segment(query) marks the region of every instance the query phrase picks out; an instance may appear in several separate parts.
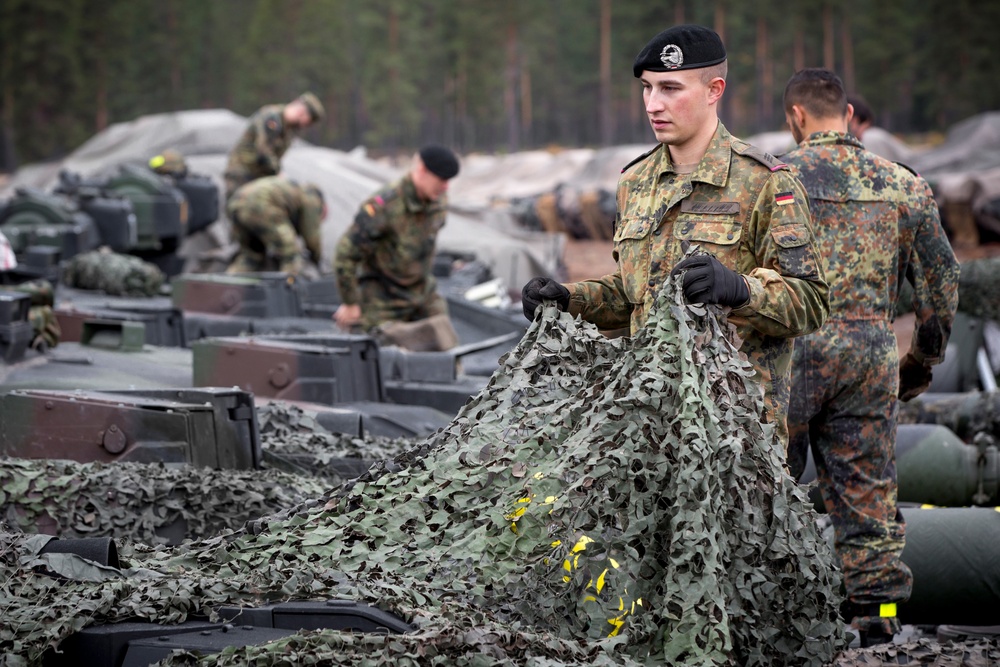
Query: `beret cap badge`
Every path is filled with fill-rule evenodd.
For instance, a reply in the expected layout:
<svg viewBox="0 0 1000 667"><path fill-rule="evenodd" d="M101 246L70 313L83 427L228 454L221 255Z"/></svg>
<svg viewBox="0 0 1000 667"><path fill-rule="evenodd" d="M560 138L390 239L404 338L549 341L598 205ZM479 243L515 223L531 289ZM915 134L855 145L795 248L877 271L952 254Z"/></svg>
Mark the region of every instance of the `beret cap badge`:
<svg viewBox="0 0 1000 667"><path fill-rule="evenodd" d="M713 29L693 24L685 24L669 28L654 36L643 48L636 57L633 63L633 73L636 78L641 78L643 71L658 72L669 72L709 67L726 61L726 52L720 36Z"/></svg>
<svg viewBox="0 0 1000 667"><path fill-rule="evenodd" d="M673 70L678 68L683 64L684 60L683 53L678 45L672 44L668 44L661 49L660 59L666 69Z"/></svg>

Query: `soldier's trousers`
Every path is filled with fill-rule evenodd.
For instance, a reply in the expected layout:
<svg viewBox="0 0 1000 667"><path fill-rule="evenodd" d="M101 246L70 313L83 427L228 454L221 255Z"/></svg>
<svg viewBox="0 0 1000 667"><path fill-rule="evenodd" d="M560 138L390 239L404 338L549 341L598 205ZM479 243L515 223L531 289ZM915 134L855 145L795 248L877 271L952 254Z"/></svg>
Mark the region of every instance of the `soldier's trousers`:
<svg viewBox="0 0 1000 667"><path fill-rule="evenodd" d="M788 457L792 475L798 479L804 467L807 449L811 446L821 493L834 526L836 551L841 562L848 599L864 605L908 600L912 586L912 573L900 559L905 539L905 528L897 508L895 450L898 380L898 347L890 321L832 319L818 332L795 340L788 422L790 435Z"/></svg>
<svg viewBox="0 0 1000 667"><path fill-rule="evenodd" d="M298 253L297 233L291 222L284 220L277 221L237 215L232 216L232 235L239 245L239 252L227 269L227 273L242 273L273 270L296 274L302 269L302 260Z"/></svg>
<svg viewBox="0 0 1000 667"><path fill-rule="evenodd" d="M447 303L435 290L404 295L390 292L378 279L362 279L359 284L362 313L362 324L366 330L388 321L410 322L448 313Z"/></svg>

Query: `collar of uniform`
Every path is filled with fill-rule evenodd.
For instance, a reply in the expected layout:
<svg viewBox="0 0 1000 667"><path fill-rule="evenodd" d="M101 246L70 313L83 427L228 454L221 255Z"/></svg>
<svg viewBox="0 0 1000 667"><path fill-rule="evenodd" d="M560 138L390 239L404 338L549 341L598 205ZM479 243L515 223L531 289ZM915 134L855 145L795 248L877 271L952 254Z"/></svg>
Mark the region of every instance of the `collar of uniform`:
<svg viewBox="0 0 1000 667"><path fill-rule="evenodd" d="M418 194L415 186L410 175L406 175L401 182L401 189L405 206L408 212L413 213L429 213L438 209L441 205L441 201L428 201L421 198Z"/></svg>
<svg viewBox="0 0 1000 667"><path fill-rule="evenodd" d="M725 186L728 178L731 156L731 136L720 121L717 126L715 134L699 164L691 174L691 182L698 181L720 187ZM660 173L671 173L675 171L667 147L663 146Z"/></svg>
<svg viewBox="0 0 1000 667"><path fill-rule="evenodd" d="M805 146L809 145L813 146L832 145L850 145L859 148L863 148L862 142L856 137L850 134L831 130L825 130L813 133L803 141L801 145Z"/></svg>

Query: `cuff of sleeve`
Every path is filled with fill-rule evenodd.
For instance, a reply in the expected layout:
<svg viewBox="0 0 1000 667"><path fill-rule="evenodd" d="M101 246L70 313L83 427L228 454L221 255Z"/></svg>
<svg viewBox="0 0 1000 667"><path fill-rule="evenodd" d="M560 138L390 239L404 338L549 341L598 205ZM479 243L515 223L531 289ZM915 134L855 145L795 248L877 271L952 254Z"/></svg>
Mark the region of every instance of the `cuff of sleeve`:
<svg viewBox="0 0 1000 667"><path fill-rule="evenodd" d="M913 347L912 346L908 353L916 362L927 368L941 363L944 359L944 352L938 356L928 356L923 352Z"/></svg>
<svg viewBox="0 0 1000 667"><path fill-rule="evenodd" d="M340 293L340 302L344 305L355 305L359 303L359 295L356 287L348 287L346 288L338 285L338 289Z"/></svg>
<svg viewBox="0 0 1000 667"><path fill-rule="evenodd" d="M732 313L738 316L750 316L758 312L765 296L763 286L760 281L750 276L742 275L743 278L749 290L750 294L748 301L739 307L733 308Z"/></svg>

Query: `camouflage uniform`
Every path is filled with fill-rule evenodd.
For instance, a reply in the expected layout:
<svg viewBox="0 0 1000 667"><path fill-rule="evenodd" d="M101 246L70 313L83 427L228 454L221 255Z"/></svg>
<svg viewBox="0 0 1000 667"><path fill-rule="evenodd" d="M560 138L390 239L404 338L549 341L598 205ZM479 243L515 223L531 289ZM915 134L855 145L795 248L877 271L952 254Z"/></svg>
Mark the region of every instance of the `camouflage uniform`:
<svg viewBox="0 0 1000 667"><path fill-rule="evenodd" d="M725 265L746 277L751 300L728 315L743 342L741 349L753 365L762 384L768 420L774 422L781 447L787 442L786 420L792 343L789 338L814 331L822 325L828 314L827 286L812 234L806 198L801 186L775 158L730 135L721 122L707 151L693 174L678 175L663 144L624 169L617 190L618 209L613 252L619 271L604 277L565 285L570 291L569 311L605 329L631 328L632 333L643 326L657 291L690 244L697 244L714 255Z"/></svg>
<svg viewBox="0 0 1000 667"><path fill-rule="evenodd" d="M446 199L430 202L419 198L410 175L378 192L363 203L352 224L339 241L336 249L334 267L342 303L348 305L360 304L362 309L362 327L368 329L386 321L414 321L447 313L446 303L437 292L432 269L437 234L445 223Z"/></svg>
<svg viewBox="0 0 1000 667"><path fill-rule="evenodd" d="M30 344L34 349L43 350L57 346L61 336L61 328L53 310L54 302L54 288L48 280L42 279L35 280L11 286L9 289L28 294L30 298L30 306L28 314L28 320L34 329L34 335Z"/></svg>
<svg viewBox="0 0 1000 667"><path fill-rule="evenodd" d="M227 166L224 175L227 202L241 185L262 177L276 175L280 170L281 159L288 149L295 136L295 131L286 127L283 118L284 105L266 105L251 116L248 126L229 155Z"/></svg>
<svg viewBox="0 0 1000 667"><path fill-rule="evenodd" d="M227 215L232 222L233 235L241 248L226 273L241 273L274 270L298 275L305 264L299 252L298 239L300 235L314 262L319 263L321 251L321 216L322 204L317 197L310 195L302 186L278 176L257 179L239 188L227 204Z"/></svg>
<svg viewBox="0 0 1000 667"><path fill-rule="evenodd" d="M912 572L900 559L906 533L896 506L895 443L899 377L898 347L892 324L900 284L907 278L913 284L917 322L911 349L917 360L929 366L942 360L957 306L958 264L941 225L938 211L926 182L903 167L870 153L851 135L828 131L814 133L785 158L809 195L817 242L826 261L825 272L830 285L831 318L822 330L795 341L792 396L789 419L790 436L789 461L793 476L801 475L808 446L812 446L822 493L835 528L835 546L842 563L849 600L866 608L910 598ZM883 632L898 632L898 622L892 615L864 612L858 623L863 631L874 622L883 623Z"/></svg>

